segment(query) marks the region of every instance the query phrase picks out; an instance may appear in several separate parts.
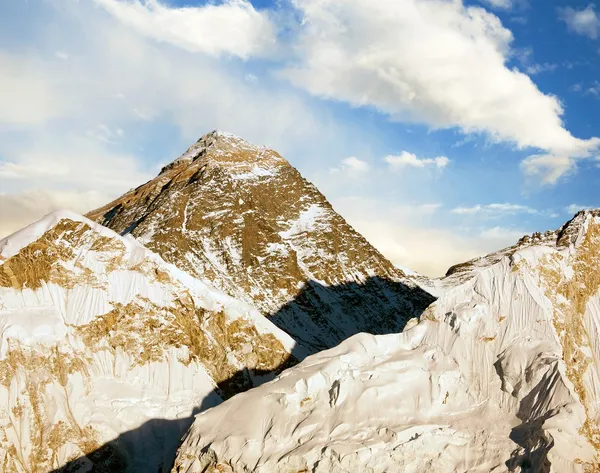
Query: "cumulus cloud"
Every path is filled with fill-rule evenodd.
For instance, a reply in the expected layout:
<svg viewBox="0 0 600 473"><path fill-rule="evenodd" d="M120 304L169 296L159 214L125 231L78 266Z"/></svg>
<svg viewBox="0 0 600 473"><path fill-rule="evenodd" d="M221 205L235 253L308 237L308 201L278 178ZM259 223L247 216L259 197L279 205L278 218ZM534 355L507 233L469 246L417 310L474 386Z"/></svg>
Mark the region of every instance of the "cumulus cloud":
<svg viewBox="0 0 600 473"><path fill-rule="evenodd" d="M200 52L213 55L228 54L246 59L252 56L269 54L276 44L276 29L265 12L257 11L248 0L227 0L220 5L208 4L197 7L169 7L162 4L157 0L94 0L122 22L154 40L170 43L193 52Z"/></svg>
<svg viewBox="0 0 600 473"><path fill-rule="evenodd" d="M530 159L526 167L529 173L536 172L544 182L551 183L574 166L576 159L590 156L600 143L598 139L585 140L574 137L562 123L563 107L556 97L542 93L527 75L506 66L511 54L512 33L502 25L498 18L482 8L463 5L462 1L432 0L350 0L342 2L334 0L297 0L293 3L302 15L302 27L297 44L299 59L283 71L283 75L296 85L318 96L347 102L355 106L372 106L396 120L421 122L435 128L457 127L465 133L484 132L493 140L510 142L521 148L538 148L546 155L562 159Z"/></svg>
<svg viewBox="0 0 600 473"><path fill-rule="evenodd" d="M362 176L366 174L370 171L371 167L367 162L352 156L342 160L339 167L333 168L331 169L332 173L343 173L350 177L358 177Z"/></svg>
<svg viewBox="0 0 600 473"><path fill-rule="evenodd" d="M471 215L502 216L520 214L539 214L540 212L533 208L526 206L517 204L505 203L493 203L491 204L483 205L479 204L469 207L456 207L451 210L452 213L460 215Z"/></svg>
<svg viewBox="0 0 600 473"><path fill-rule="evenodd" d="M571 7L559 8L559 17L566 23L569 30L581 35L586 36L592 39L597 39L600 26L600 20L594 8L594 4L590 4L585 9L578 10Z"/></svg>
<svg viewBox="0 0 600 473"><path fill-rule="evenodd" d="M411 167L419 168L432 167L440 169L445 168L450 162L449 158L442 156L431 158L418 158L415 154L403 151L398 155L389 155L384 158L384 161L389 164L391 168L396 169Z"/></svg>

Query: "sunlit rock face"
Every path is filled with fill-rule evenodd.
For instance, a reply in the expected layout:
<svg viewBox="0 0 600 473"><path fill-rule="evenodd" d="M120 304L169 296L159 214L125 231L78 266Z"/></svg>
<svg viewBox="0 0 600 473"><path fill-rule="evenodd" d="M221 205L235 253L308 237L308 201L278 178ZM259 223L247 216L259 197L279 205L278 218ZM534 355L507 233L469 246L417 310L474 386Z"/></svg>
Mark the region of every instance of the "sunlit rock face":
<svg viewBox="0 0 600 473"><path fill-rule="evenodd" d="M361 334L350 338L336 348L313 355L272 382L238 396L197 417L178 454L173 473L220 472L400 472L600 472L599 390L600 334L600 211L582 212L556 232L524 238L514 247L454 269L444 293L419 319L409 322L404 333L379 336Z"/></svg>
<svg viewBox="0 0 600 473"><path fill-rule="evenodd" d="M125 238L77 214L59 211L0 241L0 470L4 472L45 473L63 468L65 472L105 471L156 472L169 470L181 437L192 422L192 415L260 382L265 375L273 375L292 362L295 343L248 304L236 300L167 263L131 238Z"/></svg>
<svg viewBox="0 0 600 473"><path fill-rule="evenodd" d="M434 299L386 259L336 213L324 196L278 153L270 149L252 145L242 139L226 133L213 132L204 136L179 158L165 167L157 177L87 216L122 234L130 234L171 263L196 276L205 278L230 295L255 305L277 325L312 352L332 347L357 332L391 333L400 331L408 319L421 313Z"/></svg>

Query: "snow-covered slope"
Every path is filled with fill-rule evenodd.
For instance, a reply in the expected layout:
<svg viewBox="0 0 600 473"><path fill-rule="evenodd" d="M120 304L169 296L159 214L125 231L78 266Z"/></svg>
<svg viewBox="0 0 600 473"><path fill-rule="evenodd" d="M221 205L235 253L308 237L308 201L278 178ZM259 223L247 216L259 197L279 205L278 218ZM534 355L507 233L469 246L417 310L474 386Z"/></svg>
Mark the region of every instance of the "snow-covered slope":
<svg viewBox="0 0 600 473"><path fill-rule="evenodd" d="M380 336L359 334L333 349L311 356L270 383L240 395L198 416L179 451L173 473L248 472L421 472L527 472L586 473L600 471L600 370L600 211L582 212L551 237L528 242L474 267L442 295L419 319L409 322L405 333Z"/></svg>
<svg viewBox="0 0 600 473"><path fill-rule="evenodd" d="M420 314L434 299L386 259L336 213L324 196L279 154L270 149L253 145L237 137L222 132L212 132L203 137L182 156L164 168L157 177L102 208L90 213L90 218L123 234L131 234L166 260L192 274L206 278L230 295L255 305L277 325L313 351L331 347L357 332L386 333L400 331L408 318Z"/></svg>
<svg viewBox="0 0 600 473"><path fill-rule="evenodd" d="M290 352L299 350L294 341L246 303L239 302L168 264L131 238L125 238L81 216L68 212L56 212L0 242L0 472L47 473L72 460L69 471L90 472L93 462L99 471L161 472L170 469L179 440L191 422L191 413L216 404L223 398L253 386L255 377L280 370L290 359Z"/></svg>

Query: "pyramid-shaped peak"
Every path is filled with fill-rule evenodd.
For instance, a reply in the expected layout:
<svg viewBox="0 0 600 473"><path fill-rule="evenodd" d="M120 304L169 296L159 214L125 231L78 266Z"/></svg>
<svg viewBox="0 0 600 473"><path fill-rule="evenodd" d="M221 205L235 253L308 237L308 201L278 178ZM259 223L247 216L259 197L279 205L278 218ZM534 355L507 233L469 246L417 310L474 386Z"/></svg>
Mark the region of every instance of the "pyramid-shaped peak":
<svg viewBox="0 0 600 473"><path fill-rule="evenodd" d="M201 137L198 141L210 139L218 140L231 141L243 141L249 143L241 137L232 133L225 131L216 129L207 133Z"/></svg>
<svg viewBox="0 0 600 473"><path fill-rule="evenodd" d="M199 145L214 150L218 150L223 152L228 151L230 152L238 150L253 151L258 153L267 149L266 147L254 144L247 141L241 137L228 132L217 130L213 130L200 138L195 145Z"/></svg>
<svg viewBox="0 0 600 473"><path fill-rule="evenodd" d="M193 163L200 160L208 164L218 165L235 173L249 171L257 167L268 170L289 163L275 151L266 147L253 144L240 137L230 133L218 130L214 130L204 135L184 152L181 156L161 170L161 174L181 165Z"/></svg>

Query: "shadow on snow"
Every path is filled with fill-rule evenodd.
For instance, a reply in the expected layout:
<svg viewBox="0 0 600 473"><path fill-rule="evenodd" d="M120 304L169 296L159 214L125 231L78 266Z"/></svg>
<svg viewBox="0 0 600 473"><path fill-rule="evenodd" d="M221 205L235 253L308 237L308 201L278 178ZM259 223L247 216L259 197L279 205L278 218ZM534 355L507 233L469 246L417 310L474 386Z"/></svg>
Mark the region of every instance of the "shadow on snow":
<svg viewBox="0 0 600 473"><path fill-rule="evenodd" d="M419 316L434 299L430 294L417 287L409 287L401 283L378 277L371 277L362 284L351 282L335 286L324 286L314 281L309 281L295 299L287 303L269 318L273 323L286 331L311 353L330 348L347 338L361 332L384 334L401 332L410 318ZM291 356L275 370L268 372L261 372L244 368L218 386L189 417L175 420L151 419L136 429L126 432L84 457L75 459L51 473L165 473L170 472L182 438L193 422L196 415L238 393L272 380L284 370L296 364L302 357L293 351ZM143 452L162 452L163 463L158 464L143 457ZM365 311L373 316L364 317Z"/></svg>

